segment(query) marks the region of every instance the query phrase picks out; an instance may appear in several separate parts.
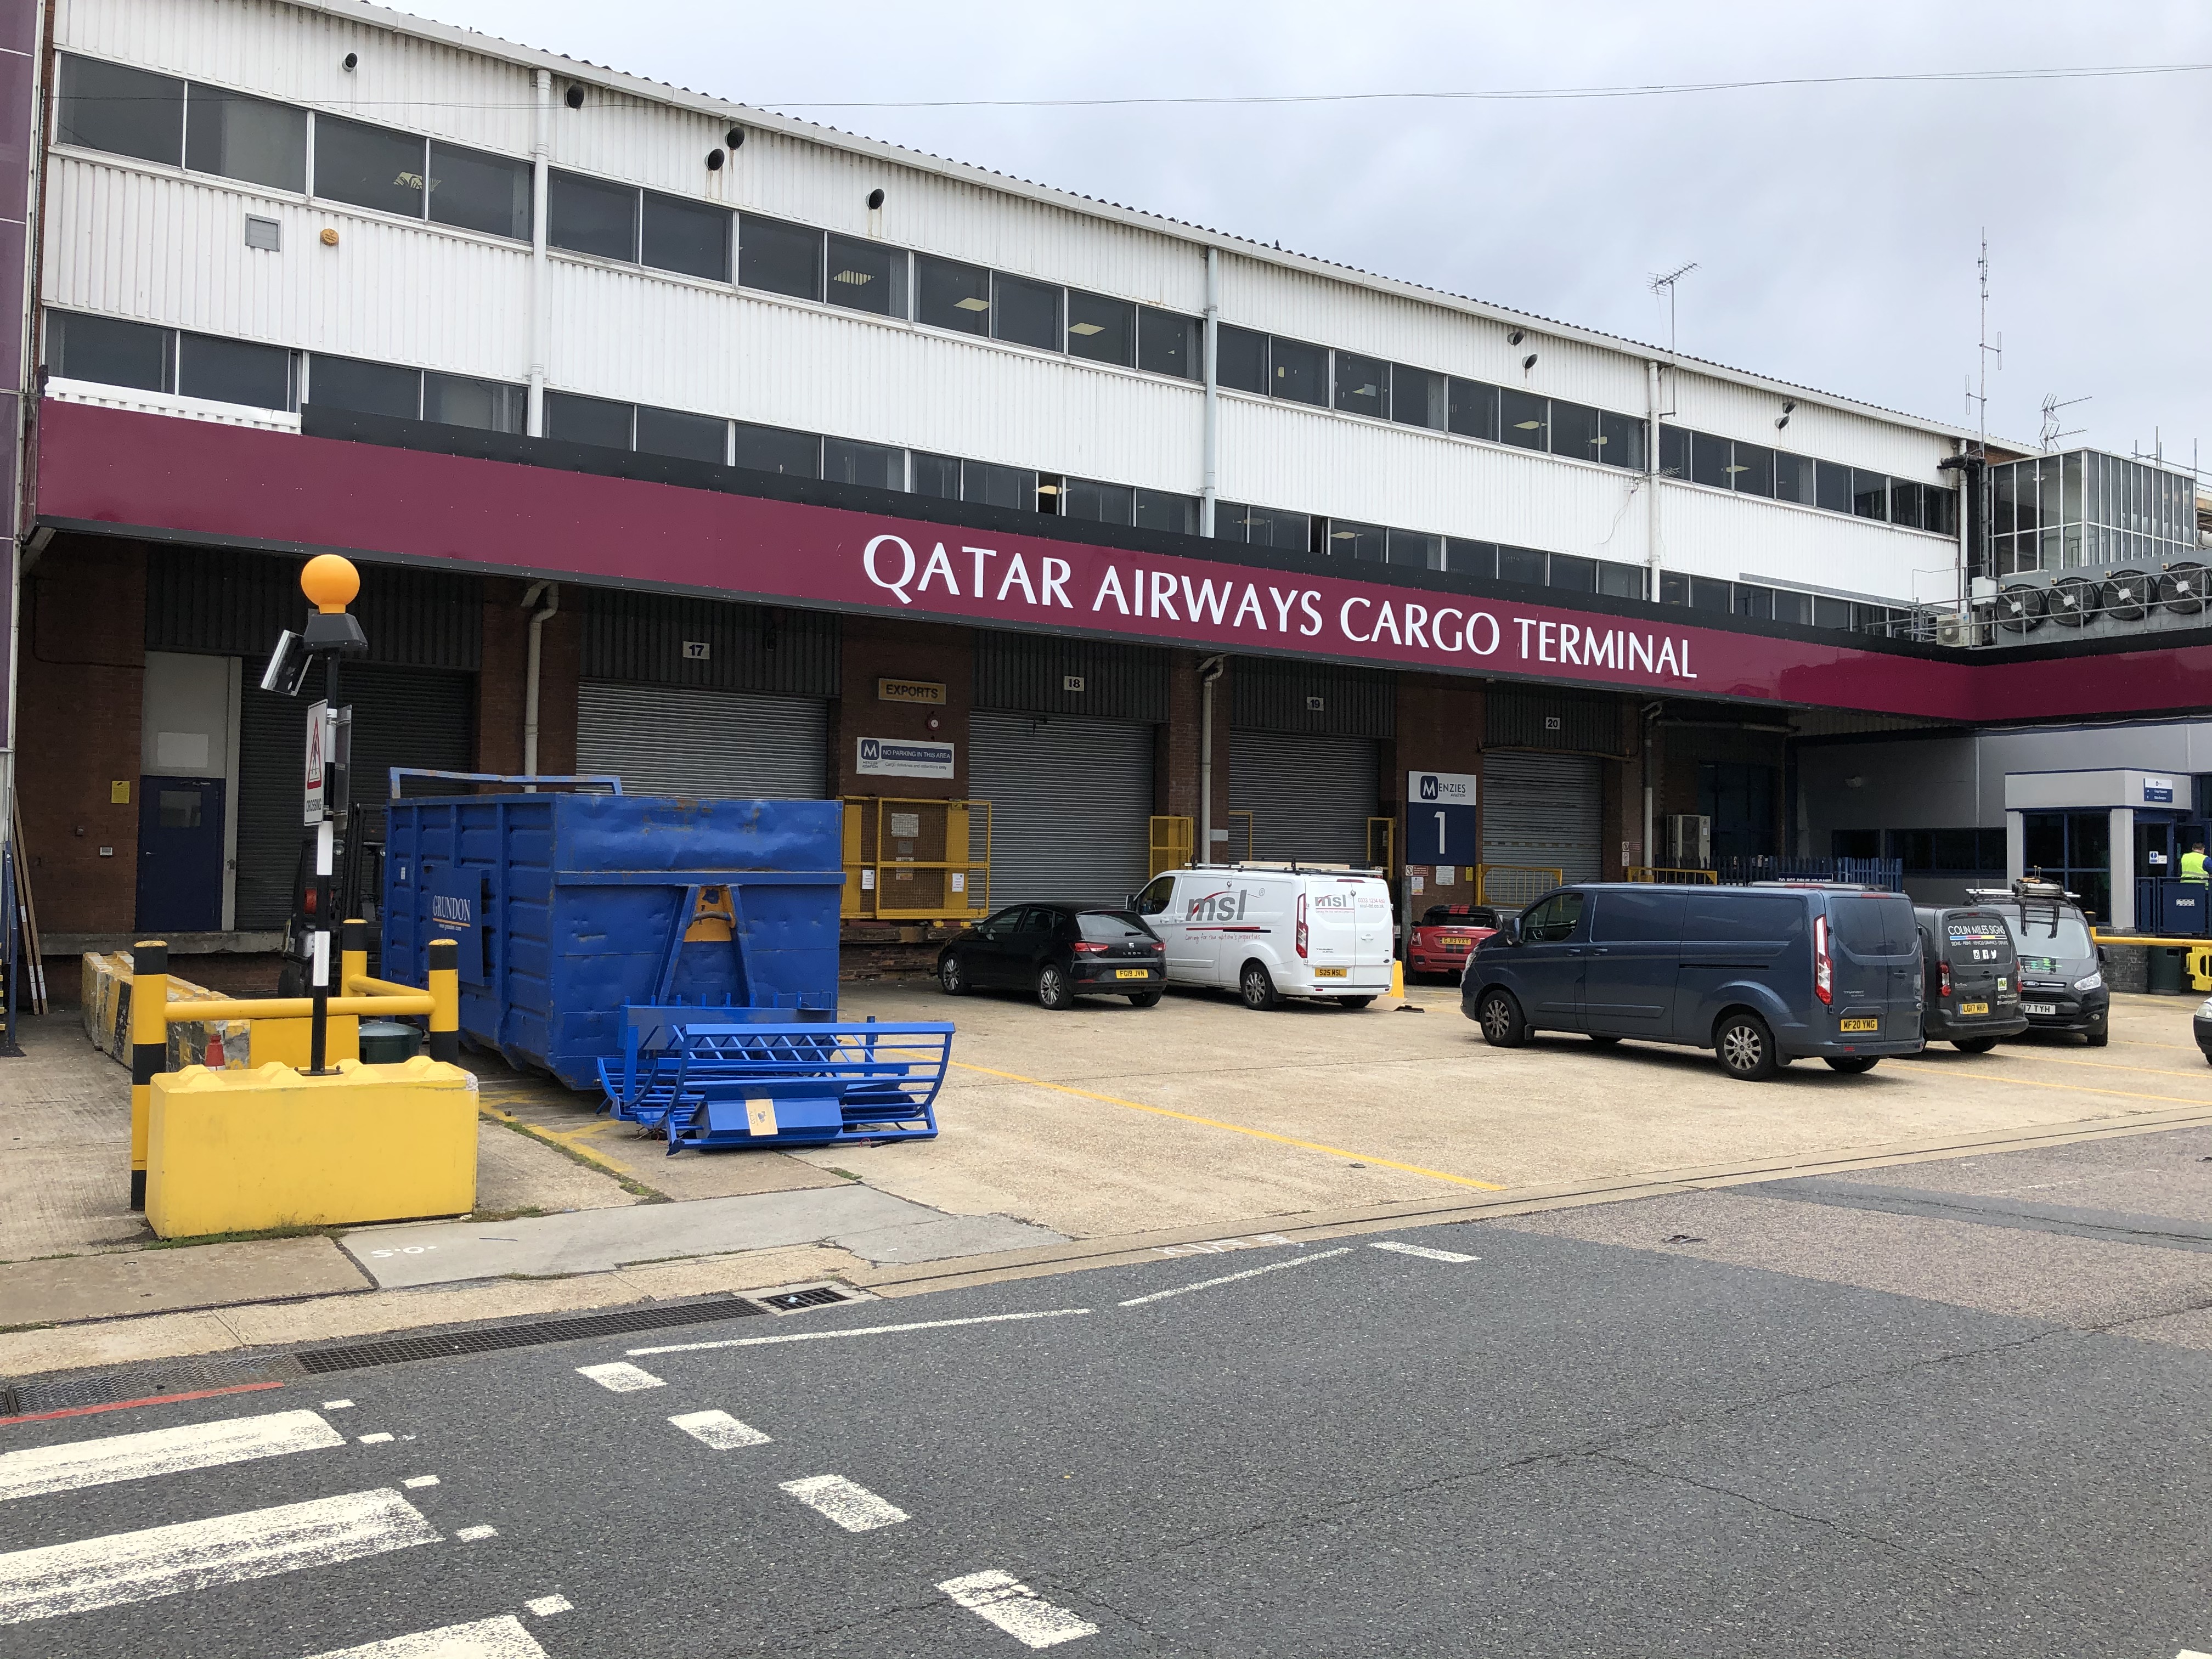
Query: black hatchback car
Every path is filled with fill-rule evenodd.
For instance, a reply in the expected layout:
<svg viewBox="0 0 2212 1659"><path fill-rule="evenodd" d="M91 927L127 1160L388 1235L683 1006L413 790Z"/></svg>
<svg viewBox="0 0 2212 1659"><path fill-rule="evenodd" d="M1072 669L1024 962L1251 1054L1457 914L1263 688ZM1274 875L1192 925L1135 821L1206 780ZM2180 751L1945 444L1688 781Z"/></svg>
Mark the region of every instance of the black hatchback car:
<svg viewBox="0 0 2212 1659"><path fill-rule="evenodd" d="M976 988L1013 988L1031 992L1044 1008L1066 1009L1080 994L1124 995L1139 1008L1159 1003L1166 981L1163 942L1139 916L1127 910L1062 904L1028 904L1006 907L963 931L944 946L937 963L941 988L955 996Z"/></svg>

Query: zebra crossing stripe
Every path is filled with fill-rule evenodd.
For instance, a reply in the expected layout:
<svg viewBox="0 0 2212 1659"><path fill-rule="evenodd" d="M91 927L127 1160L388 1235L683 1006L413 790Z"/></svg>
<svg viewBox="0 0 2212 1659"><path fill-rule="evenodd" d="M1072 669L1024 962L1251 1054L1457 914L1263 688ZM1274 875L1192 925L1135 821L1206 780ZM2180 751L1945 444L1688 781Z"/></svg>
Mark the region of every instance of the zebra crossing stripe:
<svg viewBox="0 0 2212 1659"><path fill-rule="evenodd" d="M548 1659L545 1652L514 1614L418 1632L315 1656L313 1659Z"/></svg>
<svg viewBox="0 0 2212 1659"><path fill-rule="evenodd" d="M21 1449L0 1455L0 1501L45 1495L117 1482L344 1445L346 1440L314 1411L302 1409Z"/></svg>
<svg viewBox="0 0 2212 1659"><path fill-rule="evenodd" d="M342 1562L440 1540L436 1529L395 1490L385 1488L0 1554L0 1626L149 1600Z"/></svg>

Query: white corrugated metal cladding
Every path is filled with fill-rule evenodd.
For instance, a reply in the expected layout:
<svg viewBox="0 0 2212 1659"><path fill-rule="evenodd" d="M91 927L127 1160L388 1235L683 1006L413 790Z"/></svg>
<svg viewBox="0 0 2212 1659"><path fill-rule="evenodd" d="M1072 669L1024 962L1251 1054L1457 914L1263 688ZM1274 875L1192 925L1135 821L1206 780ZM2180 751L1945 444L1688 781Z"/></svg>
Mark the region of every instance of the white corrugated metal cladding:
<svg viewBox="0 0 2212 1659"><path fill-rule="evenodd" d="M1710 364L1674 368L1655 349L1236 240L343 0L59 0L58 45L82 52L521 158L531 154L536 72L555 76L549 143L552 166L1183 313L1204 309L1208 250L1217 257L1224 323L1646 418L1656 362L1670 420L1746 443L1774 443L1782 401L1796 403L1787 439L1801 453L1933 484L1960 434ZM1190 381L555 250L544 290L550 388L1194 495L1202 483L1206 394ZM45 275L50 305L293 347L520 383L532 368L532 254L525 245L155 164L78 149L56 155ZM1949 589L1955 544L1934 534L1346 413L1225 392L1218 400L1222 499L1635 564L1910 599ZM240 233L247 212L281 222L282 251L248 250ZM733 122L747 134L735 153L720 148ZM582 86L581 108L557 94Z"/></svg>

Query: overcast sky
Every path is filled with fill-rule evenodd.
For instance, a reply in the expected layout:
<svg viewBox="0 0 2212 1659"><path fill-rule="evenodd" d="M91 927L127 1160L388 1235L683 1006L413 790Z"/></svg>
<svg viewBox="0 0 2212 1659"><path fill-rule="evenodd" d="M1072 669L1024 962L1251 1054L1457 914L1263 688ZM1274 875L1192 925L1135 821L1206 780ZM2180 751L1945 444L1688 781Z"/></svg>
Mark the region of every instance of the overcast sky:
<svg viewBox="0 0 2212 1659"><path fill-rule="evenodd" d="M2212 135L2212 73L2073 82L1796 88L1571 101L1092 109L809 109L804 101L1577 88L1822 75L2212 62L2212 8L2199 1L1933 5L1884 0L1822 6L1605 0L1576 6L1262 3L963 4L715 5L661 0L413 0L417 14L1370 270L1648 341L1666 339L1650 276L1696 260L1679 288L1681 350L1939 420L1972 422L1961 392L1976 363L1978 236L1986 225L1992 261L1990 328L2003 334L2002 370L1991 374L1991 434L2033 441L2045 394L2092 399L2064 412L2083 442L2126 453L2162 432L2168 459L2212 461L2212 354L2200 325L2212 235L2198 169Z"/></svg>

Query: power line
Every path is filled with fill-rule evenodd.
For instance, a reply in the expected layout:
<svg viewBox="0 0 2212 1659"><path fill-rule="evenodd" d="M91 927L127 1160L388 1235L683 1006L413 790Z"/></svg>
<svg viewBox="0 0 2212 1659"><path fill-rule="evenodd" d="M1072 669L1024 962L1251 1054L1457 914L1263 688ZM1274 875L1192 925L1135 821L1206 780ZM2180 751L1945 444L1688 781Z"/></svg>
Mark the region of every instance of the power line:
<svg viewBox="0 0 2212 1659"><path fill-rule="evenodd" d="M1139 106L1258 106L1387 101L1522 101L1643 98L1769 88L1796 88L1850 85L1942 83L1996 83L2172 76L2212 70L2212 62L2044 69L1930 71L1572 88L1212 95L1139 95L1109 97L842 100L755 100L758 107L821 109L933 108L1043 108Z"/></svg>

